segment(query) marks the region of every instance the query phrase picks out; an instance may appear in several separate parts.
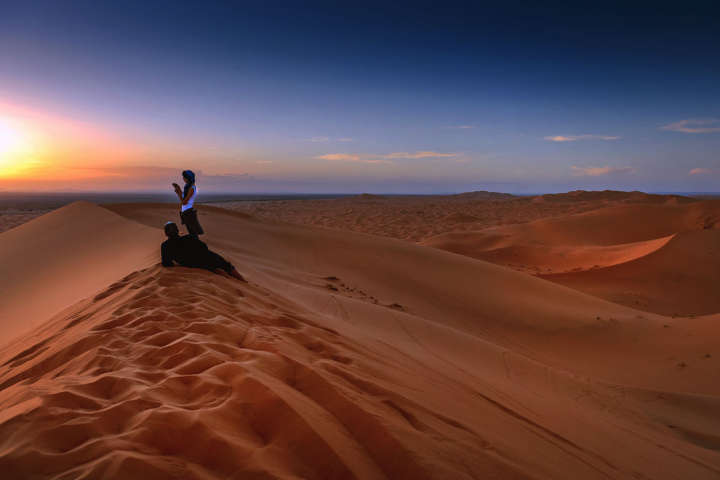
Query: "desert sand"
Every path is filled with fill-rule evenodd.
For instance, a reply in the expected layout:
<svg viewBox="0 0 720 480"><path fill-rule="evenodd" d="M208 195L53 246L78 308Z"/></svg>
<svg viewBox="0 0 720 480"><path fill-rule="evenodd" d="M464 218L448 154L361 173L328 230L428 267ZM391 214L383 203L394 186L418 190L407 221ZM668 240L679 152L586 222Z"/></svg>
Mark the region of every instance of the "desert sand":
<svg viewBox="0 0 720 480"><path fill-rule="evenodd" d="M313 221L312 206L291 225L271 211L260 216L201 205L200 213L209 246L233 262L250 283L243 283L201 270L157 265L163 222L177 217L175 204L98 205L78 202L0 234L2 345L0 349L0 470L5 478L161 478L206 479L248 478L627 479L720 479L720 310L713 295L718 248L717 203L637 194L576 194L525 199L447 200L476 207L420 207L450 221L416 233L408 205L357 207L334 224L326 206L323 221ZM613 296L624 290L644 294L642 304ZM679 317L666 310L687 306L693 317ZM361 197L355 204L385 200ZM368 220L369 212L385 217Z"/></svg>
<svg viewBox="0 0 720 480"><path fill-rule="evenodd" d="M720 278L720 258L715 229L720 228L720 200L691 198L675 195L653 195L640 192L596 191L576 191L568 193L523 197L487 192L473 192L459 195L402 197L366 195L348 198L304 201L228 202L216 205L268 220L353 231L401 239L502 265L523 272L535 275L611 301L649 312L680 316L701 315L720 312L720 296L715 286Z"/></svg>

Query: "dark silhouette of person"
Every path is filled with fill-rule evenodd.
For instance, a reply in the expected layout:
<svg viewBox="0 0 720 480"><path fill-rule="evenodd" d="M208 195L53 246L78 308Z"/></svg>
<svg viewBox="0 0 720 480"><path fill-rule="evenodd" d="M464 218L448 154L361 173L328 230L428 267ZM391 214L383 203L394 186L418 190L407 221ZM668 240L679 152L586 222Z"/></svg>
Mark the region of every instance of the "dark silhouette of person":
<svg viewBox="0 0 720 480"><path fill-rule="evenodd" d="M161 251L162 265L165 267L172 267L176 263L182 266L194 268L201 268L212 271L216 273L225 273L241 281L245 281L241 274L237 271L233 265L218 254L208 249L207 245L196 236L191 234L180 236L178 226L172 222L167 222L164 228L165 232L168 238L161 246Z"/></svg>

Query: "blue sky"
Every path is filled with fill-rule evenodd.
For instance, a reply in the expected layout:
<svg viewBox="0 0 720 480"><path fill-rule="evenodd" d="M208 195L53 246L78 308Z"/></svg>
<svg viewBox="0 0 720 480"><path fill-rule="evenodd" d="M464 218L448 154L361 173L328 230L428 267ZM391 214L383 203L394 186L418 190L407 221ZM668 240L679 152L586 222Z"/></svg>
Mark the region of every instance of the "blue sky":
<svg viewBox="0 0 720 480"><path fill-rule="evenodd" d="M93 176L69 174L61 183L80 189L152 189L166 184L166 176L184 167L200 170L209 189L250 191L387 192L451 192L482 189L522 192L560 191L578 188L609 188L660 191L716 191L720 171L720 15L711 2L676 4L605 2L592 6L535 6L535 2L504 2L500 5L452 2L372 3L347 6L339 2L278 2L269 7L262 2L16 2L0 0L0 105L7 105L5 117L29 110L91 127L123 154L115 158L98 145L84 145L81 132L63 157L48 155L5 184L19 188L60 188L46 172L95 169Z"/></svg>

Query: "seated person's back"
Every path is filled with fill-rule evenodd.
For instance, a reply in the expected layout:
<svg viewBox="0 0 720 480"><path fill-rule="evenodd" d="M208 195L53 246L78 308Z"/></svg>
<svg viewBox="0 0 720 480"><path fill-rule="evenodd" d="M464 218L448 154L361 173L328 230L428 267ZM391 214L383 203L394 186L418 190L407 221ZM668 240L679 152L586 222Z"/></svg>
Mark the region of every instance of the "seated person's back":
<svg viewBox="0 0 720 480"><path fill-rule="evenodd" d="M245 280L237 271L233 265L218 254L209 250L206 244L200 240L194 235L188 235L180 236L177 225L169 221L165 226L165 232L168 238L161 246L161 251L162 265L165 267L172 267L175 262L181 266L206 269L212 271L222 271L240 280Z"/></svg>
<svg viewBox="0 0 720 480"><path fill-rule="evenodd" d="M161 246L162 265L168 267L173 265L173 261L182 266L200 268L204 268L207 261L209 250L206 244L193 235L187 235L181 236L177 236L169 237Z"/></svg>

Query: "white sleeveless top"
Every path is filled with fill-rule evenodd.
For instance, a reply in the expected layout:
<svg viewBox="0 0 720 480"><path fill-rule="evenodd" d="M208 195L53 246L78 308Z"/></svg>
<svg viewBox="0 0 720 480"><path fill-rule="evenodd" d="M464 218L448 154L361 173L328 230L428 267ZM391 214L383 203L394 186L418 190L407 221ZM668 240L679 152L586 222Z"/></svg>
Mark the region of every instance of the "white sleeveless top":
<svg viewBox="0 0 720 480"><path fill-rule="evenodd" d="M197 189L196 185L192 185L192 193L189 198L186 204L182 205L181 208L181 212L183 212L189 209L193 208L195 198L197 194Z"/></svg>

